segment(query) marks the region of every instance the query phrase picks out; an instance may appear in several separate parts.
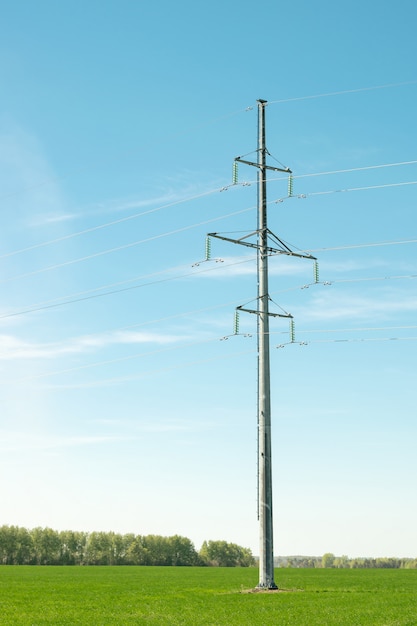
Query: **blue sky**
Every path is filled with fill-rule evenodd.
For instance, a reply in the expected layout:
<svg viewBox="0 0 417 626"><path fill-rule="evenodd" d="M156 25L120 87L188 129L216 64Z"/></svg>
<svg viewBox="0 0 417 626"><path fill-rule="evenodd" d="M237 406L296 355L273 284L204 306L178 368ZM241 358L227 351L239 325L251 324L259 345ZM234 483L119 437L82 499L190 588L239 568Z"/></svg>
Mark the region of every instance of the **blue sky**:
<svg viewBox="0 0 417 626"><path fill-rule="evenodd" d="M415 30L417 8L413 2L353 2L343 6L330 2L288 4L236 2L59 2L42 0L1 5L0 70L0 186L2 225L0 232L0 411L1 524L186 536L199 548L204 539L226 539L258 551L258 523L256 517L256 327L254 315L240 316L240 336L232 336L234 307L256 299L256 259L249 249L212 240L212 261L204 262L206 233L217 232L233 237L256 230L256 189L254 169L240 165L238 185L231 186L233 158L257 149L257 98L265 99L269 164L283 163L294 171L294 197L287 198L287 176L271 173L268 188L269 229L296 249L311 251L319 259L319 284L314 284L312 262L280 255L270 259L270 294L274 304L295 316L295 343L290 345L288 322L281 319L271 321L271 361L275 554L322 554L327 551L352 556L417 556L415 493L415 384L417 324L415 201L417 192Z"/></svg>

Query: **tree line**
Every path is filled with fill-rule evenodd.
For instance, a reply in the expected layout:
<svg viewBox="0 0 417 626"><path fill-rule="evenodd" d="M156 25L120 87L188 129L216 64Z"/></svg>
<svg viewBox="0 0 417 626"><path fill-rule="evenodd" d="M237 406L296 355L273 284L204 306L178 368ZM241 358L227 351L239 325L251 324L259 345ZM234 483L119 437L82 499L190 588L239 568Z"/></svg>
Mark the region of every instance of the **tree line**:
<svg viewBox="0 0 417 626"><path fill-rule="evenodd" d="M98 532L58 531L48 528L25 529L21 526L0 526L0 564L7 565L133 565L166 566L202 566L247 567L255 565L255 561L250 549L223 541L205 541L198 552L189 538L176 535L169 537L154 535L119 534L112 532Z"/></svg>
<svg viewBox="0 0 417 626"><path fill-rule="evenodd" d="M277 557L276 562L277 567L304 568L322 568L355 569L382 569L386 568L395 569L417 569L417 559L409 558L384 557L380 558L370 558L362 557L349 559L346 555L336 556L332 553L326 553L321 557L294 556L290 557Z"/></svg>

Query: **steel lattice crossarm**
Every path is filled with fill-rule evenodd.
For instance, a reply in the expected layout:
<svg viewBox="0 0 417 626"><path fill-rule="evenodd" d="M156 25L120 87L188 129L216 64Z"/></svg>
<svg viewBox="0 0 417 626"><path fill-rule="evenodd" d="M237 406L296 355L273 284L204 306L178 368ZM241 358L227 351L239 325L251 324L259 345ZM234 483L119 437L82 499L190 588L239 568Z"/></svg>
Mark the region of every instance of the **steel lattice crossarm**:
<svg viewBox="0 0 417 626"><path fill-rule="evenodd" d="M284 242L268 229L266 231L268 237L275 243L277 247L269 246L262 246L264 252L272 255L279 254L285 254L291 256L313 260L318 260L312 255L292 251ZM226 237L218 233L208 233L206 237L211 237L252 248L259 250L261 246L257 243L247 241L248 237L258 236L261 231L255 231L237 239Z"/></svg>
<svg viewBox="0 0 417 626"><path fill-rule="evenodd" d="M256 162L249 161L239 158L241 157L235 157L235 162L243 163L252 166L259 168L263 167L261 168L264 170L269 170L279 172L287 173L291 174L292 170L291 169L287 167L283 168L273 167L275 166L262 165Z"/></svg>
<svg viewBox="0 0 417 626"><path fill-rule="evenodd" d="M258 315L260 314L260 310L250 309L246 308L243 306L237 306L235 311L241 311L249 313ZM277 313L273 313L269 311L267 313L269 317L288 318L293 319L292 315L288 313L281 313L283 314Z"/></svg>

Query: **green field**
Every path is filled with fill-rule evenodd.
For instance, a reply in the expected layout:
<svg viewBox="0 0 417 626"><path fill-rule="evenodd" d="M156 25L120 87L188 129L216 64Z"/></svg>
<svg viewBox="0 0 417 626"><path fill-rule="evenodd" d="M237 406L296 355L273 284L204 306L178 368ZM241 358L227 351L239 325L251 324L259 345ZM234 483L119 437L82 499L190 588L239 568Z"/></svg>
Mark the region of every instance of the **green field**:
<svg viewBox="0 0 417 626"><path fill-rule="evenodd" d="M299 569L276 569L276 581L282 592L245 593L257 584L258 574L256 569L242 568L134 567L102 567L0 566L0 624L13 626L68 625L122 625L126 624L181 625L273 625L309 626L346 625L415 626L417 622L417 570Z"/></svg>

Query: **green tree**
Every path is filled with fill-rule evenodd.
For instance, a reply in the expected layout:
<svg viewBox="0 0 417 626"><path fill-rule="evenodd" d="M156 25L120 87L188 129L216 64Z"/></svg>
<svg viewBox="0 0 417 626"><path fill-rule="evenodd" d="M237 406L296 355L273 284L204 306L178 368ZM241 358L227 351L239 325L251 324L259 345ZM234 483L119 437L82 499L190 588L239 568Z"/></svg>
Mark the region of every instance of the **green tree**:
<svg viewBox="0 0 417 626"><path fill-rule="evenodd" d="M33 541L34 559L37 565L55 565L60 563L61 545L58 532L50 528L43 528L37 527L30 532Z"/></svg>
<svg viewBox="0 0 417 626"><path fill-rule="evenodd" d="M80 565L84 564L86 544L87 542L87 533L70 531L60 531L59 536L61 546L60 550L61 552L60 561L62 565Z"/></svg>
<svg viewBox="0 0 417 626"><path fill-rule="evenodd" d="M347 556L345 555L340 556L342 557L336 557L334 560L333 566L336 568L349 568L349 560Z"/></svg>
<svg viewBox="0 0 417 626"><path fill-rule="evenodd" d="M194 544L187 538L176 535L168 538L170 553L170 565L175 566L190 566L198 564L199 560L199 556L195 549Z"/></svg>
<svg viewBox="0 0 417 626"><path fill-rule="evenodd" d="M29 564L33 562L34 556L34 547L32 537L29 531L25 528L18 527L16 537L17 546L15 558L15 564L21 565L25 564Z"/></svg>
<svg viewBox="0 0 417 626"><path fill-rule="evenodd" d="M206 565L225 567L235 567L237 566L246 567L254 565L254 559L250 549L241 547L236 544L223 541L204 541L199 553L202 560Z"/></svg>
<svg viewBox="0 0 417 626"><path fill-rule="evenodd" d="M109 533L101 532L93 532L87 536L86 551L85 556L86 564L91 565L113 565L113 558L112 541Z"/></svg>
<svg viewBox="0 0 417 626"><path fill-rule="evenodd" d="M157 535L149 535L142 538L145 547L147 551L147 560L149 565L160 566L170 565L170 548L168 538Z"/></svg>
<svg viewBox="0 0 417 626"><path fill-rule="evenodd" d="M322 567L325 568L330 568L334 567L335 557L336 556L332 553L325 553L322 557Z"/></svg>
<svg viewBox="0 0 417 626"><path fill-rule="evenodd" d="M18 529L14 526L4 525L0 527L0 562L5 565L14 563L15 556L17 549L17 533Z"/></svg>
<svg viewBox="0 0 417 626"><path fill-rule="evenodd" d="M134 562L132 556L132 551L131 549L135 542L136 537L133 533L129 533L122 536L123 546L123 560L124 564L129 565L133 565L138 564Z"/></svg>
<svg viewBox="0 0 417 626"><path fill-rule="evenodd" d="M133 565L150 565L150 557L148 553L148 549L145 544L144 537L139 535L135 537L134 536L134 540L130 542L127 548L127 559L129 563Z"/></svg>

